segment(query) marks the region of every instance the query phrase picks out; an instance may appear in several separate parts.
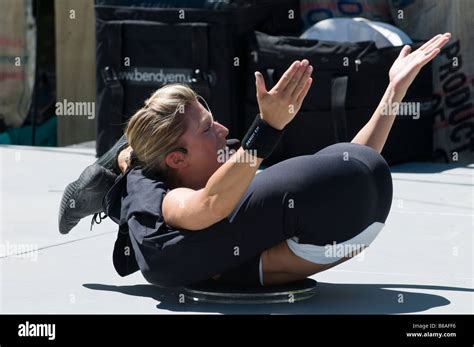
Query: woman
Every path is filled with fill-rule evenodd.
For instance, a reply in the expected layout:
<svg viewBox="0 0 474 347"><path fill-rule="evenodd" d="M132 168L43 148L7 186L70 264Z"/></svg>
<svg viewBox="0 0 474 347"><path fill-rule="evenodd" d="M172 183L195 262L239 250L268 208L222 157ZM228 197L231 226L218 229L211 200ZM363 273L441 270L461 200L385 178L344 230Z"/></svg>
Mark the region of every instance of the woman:
<svg viewBox="0 0 474 347"><path fill-rule="evenodd" d="M257 98L260 112L236 153L225 162L219 155L226 147L227 128L213 120L212 115L200 102L200 98L189 88L183 85L169 85L158 90L130 120L125 134L130 147L121 151L117 161L122 173L104 199L104 211L121 226L114 253L114 263L121 276L139 269L150 283L167 286L180 286L212 278L249 286L285 283L307 277L346 261L369 245L381 230L389 213L392 197L392 182L389 168L380 154L395 118L397 109L386 105L398 105L421 68L437 55L451 35L447 33L435 36L412 54L408 45L404 47L389 72L389 85L379 105L371 118L350 143L332 145L314 154L292 158L274 165L256 175L259 165L277 143L286 126L296 115L312 83L312 69L307 60L294 62L271 91L267 91L261 73L256 73ZM127 158L131 153L134 158L131 166Z"/></svg>

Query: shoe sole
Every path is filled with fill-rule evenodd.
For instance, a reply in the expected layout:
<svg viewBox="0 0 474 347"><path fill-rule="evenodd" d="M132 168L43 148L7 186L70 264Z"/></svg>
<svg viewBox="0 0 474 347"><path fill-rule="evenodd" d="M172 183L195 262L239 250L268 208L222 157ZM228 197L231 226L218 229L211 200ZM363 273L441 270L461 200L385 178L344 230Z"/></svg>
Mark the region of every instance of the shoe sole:
<svg viewBox="0 0 474 347"><path fill-rule="evenodd" d="M97 174L97 170L92 170L85 169L81 174L77 180L69 184L64 191L60 206L58 222L59 226L59 230L61 234L68 234L79 222L83 218L78 218L77 221L67 221L65 217L67 211L65 210L69 208L69 202L72 200L77 200L74 197L75 193L80 190L90 190L95 188L97 185L96 183L94 186L88 187L92 180ZM101 181L100 179L97 179L97 183ZM103 175L103 172L100 173Z"/></svg>

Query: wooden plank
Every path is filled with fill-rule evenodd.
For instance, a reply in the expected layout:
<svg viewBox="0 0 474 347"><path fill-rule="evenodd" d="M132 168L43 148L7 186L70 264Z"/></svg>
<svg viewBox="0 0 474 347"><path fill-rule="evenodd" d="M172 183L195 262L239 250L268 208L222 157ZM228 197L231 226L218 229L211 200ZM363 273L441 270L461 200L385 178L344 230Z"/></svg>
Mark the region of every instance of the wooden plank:
<svg viewBox="0 0 474 347"><path fill-rule="evenodd" d="M96 88L95 77L95 25L94 0L55 0L56 61L57 87L57 102L95 102L95 92ZM58 120L58 146L61 146L94 140L96 135L95 116L94 118L83 115L59 115Z"/></svg>

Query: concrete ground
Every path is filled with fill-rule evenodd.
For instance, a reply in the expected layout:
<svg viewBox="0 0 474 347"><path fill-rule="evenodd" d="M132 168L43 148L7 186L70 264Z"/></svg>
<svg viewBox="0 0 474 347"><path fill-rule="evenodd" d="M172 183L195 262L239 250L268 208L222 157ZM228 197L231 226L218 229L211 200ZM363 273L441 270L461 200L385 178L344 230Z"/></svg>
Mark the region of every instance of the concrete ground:
<svg viewBox="0 0 474 347"><path fill-rule="evenodd" d="M312 277L318 281L316 296L303 302L265 305L227 305L182 303L179 290L167 290L147 284L139 272L123 279L116 274L111 261L117 226L108 219L90 230L90 218L85 219L68 235L60 235L57 228L58 206L65 186L77 178L83 168L94 161L93 148L45 148L10 146L0 146L0 313L209 313L254 314L468 314L474 313L473 257L474 205L474 165L411 163L392 167L394 198L391 211L384 229L368 250L350 261Z"/></svg>

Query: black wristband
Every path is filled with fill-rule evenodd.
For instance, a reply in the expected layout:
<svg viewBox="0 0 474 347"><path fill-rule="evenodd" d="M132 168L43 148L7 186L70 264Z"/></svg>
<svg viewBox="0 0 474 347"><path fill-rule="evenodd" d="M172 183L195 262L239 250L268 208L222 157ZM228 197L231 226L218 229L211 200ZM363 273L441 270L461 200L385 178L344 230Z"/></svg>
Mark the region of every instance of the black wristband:
<svg viewBox="0 0 474 347"><path fill-rule="evenodd" d="M277 145L281 138L284 133L284 129L280 130L274 128L267 123L261 118L260 114L258 114L244 137L242 141L242 145L243 149L247 150L251 150L259 158L267 158L273 151Z"/></svg>

